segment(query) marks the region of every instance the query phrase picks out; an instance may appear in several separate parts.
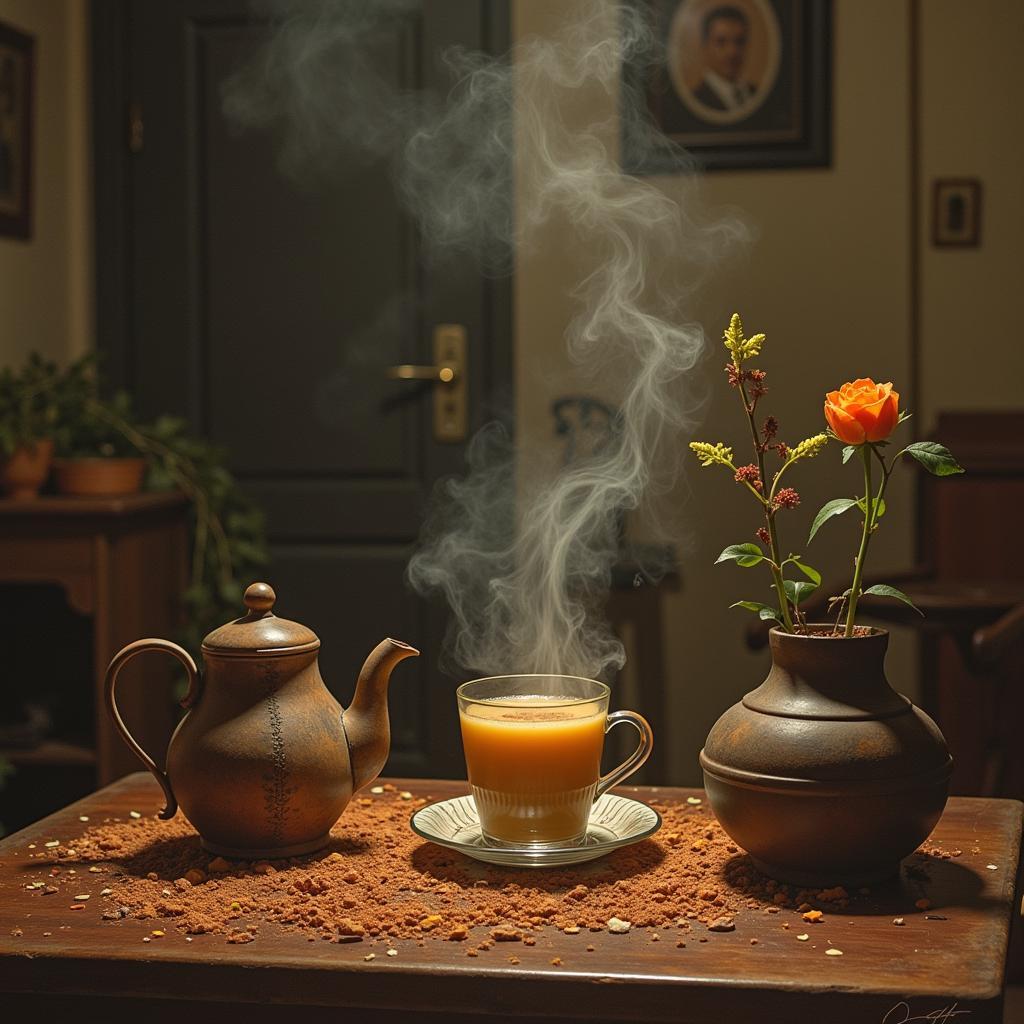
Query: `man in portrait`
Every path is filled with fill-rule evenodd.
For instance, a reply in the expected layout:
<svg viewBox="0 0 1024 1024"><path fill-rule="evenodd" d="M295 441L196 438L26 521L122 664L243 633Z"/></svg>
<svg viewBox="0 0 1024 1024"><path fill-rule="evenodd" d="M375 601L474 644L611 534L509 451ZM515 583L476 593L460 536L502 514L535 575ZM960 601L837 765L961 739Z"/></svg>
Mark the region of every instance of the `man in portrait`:
<svg viewBox="0 0 1024 1024"><path fill-rule="evenodd" d="M721 5L711 9L703 18L701 33L701 47L705 67L703 79L694 91L694 98L705 107L719 111L735 111L746 105L756 91L756 86L743 77L749 37L749 24L747 14L737 6Z"/></svg>

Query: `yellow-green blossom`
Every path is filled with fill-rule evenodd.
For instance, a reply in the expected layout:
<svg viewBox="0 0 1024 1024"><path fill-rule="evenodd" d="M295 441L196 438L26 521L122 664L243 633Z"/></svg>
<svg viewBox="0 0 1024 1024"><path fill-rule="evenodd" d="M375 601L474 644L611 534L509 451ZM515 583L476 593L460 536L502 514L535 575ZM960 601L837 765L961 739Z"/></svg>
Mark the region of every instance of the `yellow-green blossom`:
<svg viewBox="0 0 1024 1024"><path fill-rule="evenodd" d="M704 467L714 464L721 464L731 468L733 450L721 443L711 444L707 442L696 441L690 443L689 447L693 450Z"/></svg>
<svg viewBox="0 0 1024 1024"><path fill-rule="evenodd" d="M828 438L827 434L823 432L803 440L792 449L790 455L791 460L802 458L812 458L819 454L828 444Z"/></svg>
<svg viewBox="0 0 1024 1024"><path fill-rule="evenodd" d="M738 365L747 359L758 356L766 339L765 334L760 333L748 339L744 337L742 321L738 313L734 313L730 319L730 323L723 335L724 344L733 355L735 361Z"/></svg>

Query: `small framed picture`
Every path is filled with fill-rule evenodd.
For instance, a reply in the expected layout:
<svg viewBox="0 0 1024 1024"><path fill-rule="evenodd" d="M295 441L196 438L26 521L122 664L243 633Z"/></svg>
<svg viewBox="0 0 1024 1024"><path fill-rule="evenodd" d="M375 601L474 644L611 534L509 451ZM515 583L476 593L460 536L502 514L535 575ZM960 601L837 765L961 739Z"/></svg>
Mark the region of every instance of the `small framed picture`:
<svg viewBox="0 0 1024 1024"><path fill-rule="evenodd" d="M938 179L933 182L932 245L938 247L977 247L980 242L982 191L981 181L975 179Z"/></svg>
<svg viewBox="0 0 1024 1024"><path fill-rule="evenodd" d="M640 99L663 138L693 154L704 170L828 166L831 158L831 0L633 0L650 21L658 48L651 65L643 69L627 68L628 95ZM671 171L680 163L670 147L637 147L627 131L623 147L625 170L646 175Z"/></svg>
<svg viewBox="0 0 1024 1024"><path fill-rule="evenodd" d="M0 22L0 235L26 239L31 237L32 159L32 136L34 57L34 38Z"/></svg>

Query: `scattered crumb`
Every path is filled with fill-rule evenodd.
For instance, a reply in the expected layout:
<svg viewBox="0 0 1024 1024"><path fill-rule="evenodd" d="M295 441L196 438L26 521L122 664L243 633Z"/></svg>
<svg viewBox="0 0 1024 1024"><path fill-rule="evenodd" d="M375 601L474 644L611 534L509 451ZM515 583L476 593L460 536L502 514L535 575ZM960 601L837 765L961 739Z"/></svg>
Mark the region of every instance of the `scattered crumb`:
<svg viewBox="0 0 1024 1024"><path fill-rule="evenodd" d="M795 936L800 941L805 941L809 940L809 934L805 933Z"/></svg>
<svg viewBox="0 0 1024 1024"><path fill-rule="evenodd" d="M831 947L833 948L829 948L825 951L826 955L833 956L842 956L843 952L837 948Z"/></svg>

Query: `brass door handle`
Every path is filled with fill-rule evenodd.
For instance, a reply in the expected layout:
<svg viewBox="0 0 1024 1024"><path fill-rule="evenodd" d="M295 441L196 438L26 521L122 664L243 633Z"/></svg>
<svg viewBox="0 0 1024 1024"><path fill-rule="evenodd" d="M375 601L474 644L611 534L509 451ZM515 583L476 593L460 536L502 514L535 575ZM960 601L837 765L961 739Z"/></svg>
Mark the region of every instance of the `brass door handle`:
<svg viewBox="0 0 1024 1024"><path fill-rule="evenodd" d="M453 383L458 376L456 368L448 365L434 366L403 364L389 367L386 371L386 376L390 379L416 381L433 381L448 384Z"/></svg>
<svg viewBox="0 0 1024 1024"><path fill-rule="evenodd" d="M432 333L432 357L435 365L402 364L386 367L385 376L392 380L433 382L432 392L434 440L444 443L460 443L465 441L468 424L468 411L467 332L465 326L460 324L436 324Z"/></svg>

